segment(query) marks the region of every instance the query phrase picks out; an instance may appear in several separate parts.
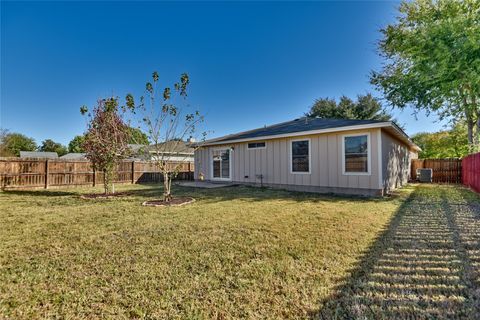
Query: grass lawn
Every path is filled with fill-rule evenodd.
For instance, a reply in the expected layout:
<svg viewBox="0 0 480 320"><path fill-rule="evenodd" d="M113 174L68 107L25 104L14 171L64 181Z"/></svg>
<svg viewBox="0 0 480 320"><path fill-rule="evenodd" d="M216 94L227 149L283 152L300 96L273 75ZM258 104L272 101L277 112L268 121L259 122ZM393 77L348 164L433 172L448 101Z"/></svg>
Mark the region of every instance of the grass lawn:
<svg viewBox="0 0 480 320"><path fill-rule="evenodd" d="M348 279L335 294L328 298L317 315L324 319L338 318L343 319L480 319L480 196L462 187L433 185L421 185L416 188L402 205L387 229L377 240L354 270Z"/></svg>
<svg viewBox="0 0 480 320"><path fill-rule="evenodd" d="M161 193L152 186L135 186L127 185L116 189L136 191L134 195L123 199L101 200L83 200L77 196L92 189L0 192L0 318L133 318L304 318L319 309L319 302L328 297L388 223L404 198L363 200L242 187L206 190L198 190L176 187L176 195L193 195L198 201L184 207L170 208L141 207L140 203Z"/></svg>
<svg viewBox="0 0 480 320"><path fill-rule="evenodd" d="M398 196L386 199L365 199L333 197L244 187L198 190L176 187L176 195L193 195L198 201L182 207L170 208L141 207L141 203L160 194L161 190L151 186L126 186L118 189L135 191L133 195L122 199L84 200L77 196L92 189L0 192L0 318L193 318L197 319L264 318L345 318L426 317L441 317L440 309L464 318L478 315L474 301L479 294L476 270L480 265L478 210L478 197L462 188L425 186L405 188Z"/></svg>

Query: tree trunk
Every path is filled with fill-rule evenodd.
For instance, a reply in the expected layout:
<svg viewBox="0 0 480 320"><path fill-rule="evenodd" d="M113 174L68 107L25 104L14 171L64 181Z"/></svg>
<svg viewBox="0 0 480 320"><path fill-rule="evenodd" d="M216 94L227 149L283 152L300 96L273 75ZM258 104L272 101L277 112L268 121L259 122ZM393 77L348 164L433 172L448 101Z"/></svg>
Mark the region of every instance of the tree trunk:
<svg viewBox="0 0 480 320"><path fill-rule="evenodd" d="M468 145L469 153L473 152L474 148L475 150L474 139L474 132L475 122L470 112L467 111L466 114L467 131Z"/></svg>
<svg viewBox="0 0 480 320"><path fill-rule="evenodd" d="M467 126L467 135L469 152L471 152L473 148L473 131L475 124L472 113L469 107L468 101L466 95L463 95L463 109L464 109Z"/></svg>
<svg viewBox="0 0 480 320"><path fill-rule="evenodd" d="M474 125L472 120L470 119L468 120L467 121L467 132L469 146L473 144L473 129Z"/></svg>
<svg viewBox="0 0 480 320"><path fill-rule="evenodd" d="M108 171L105 168L104 173L104 192L106 195L110 192L109 188L109 184L110 184Z"/></svg>
<svg viewBox="0 0 480 320"><path fill-rule="evenodd" d="M107 168L108 169L104 169L104 190L105 194L108 194L112 193L112 189L113 173L113 168L109 169Z"/></svg>
<svg viewBox="0 0 480 320"><path fill-rule="evenodd" d="M169 174L165 172L164 175L164 187L163 200L166 202L170 201L172 198L171 193L171 189L170 176Z"/></svg>

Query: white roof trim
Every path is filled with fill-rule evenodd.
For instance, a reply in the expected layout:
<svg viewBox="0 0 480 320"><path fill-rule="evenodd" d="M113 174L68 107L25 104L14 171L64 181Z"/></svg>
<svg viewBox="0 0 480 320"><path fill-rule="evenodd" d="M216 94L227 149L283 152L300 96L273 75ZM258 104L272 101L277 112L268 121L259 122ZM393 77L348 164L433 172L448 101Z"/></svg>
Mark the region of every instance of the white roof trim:
<svg viewBox="0 0 480 320"><path fill-rule="evenodd" d="M194 155L194 151L190 152L184 152L166 151L160 151L157 153L162 154L166 154L183 155ZM149 150L149 153L151 154L155 154L158 152L155 150Z"/></svg>

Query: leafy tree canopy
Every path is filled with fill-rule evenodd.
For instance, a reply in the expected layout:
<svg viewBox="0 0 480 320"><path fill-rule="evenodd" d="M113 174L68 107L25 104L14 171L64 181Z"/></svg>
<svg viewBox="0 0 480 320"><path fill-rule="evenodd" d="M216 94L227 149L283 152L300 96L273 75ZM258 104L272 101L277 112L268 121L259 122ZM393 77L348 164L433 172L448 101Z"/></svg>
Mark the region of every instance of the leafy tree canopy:
<svg viewBox="0 0 480 320"><path fill-rule="evenodd" d="M1 152L0 156L19 156L21 151L33 151L37 150L37 146L34 139L30 138L25 135L18 133L11 133L3 129L0 138L0 152Z"/></svg>
<svg viewBox="0 0 480 320"><path fill-rule="evenodd" d="M9 133L7 129L0 128L0 157L11 156L11 154L8 154L7 150L6 149L6 142L5 140L8 134Z"/></svg>
<svg viewBox="0 0 480 320"><path fill-rule="evenodd" d="M399 8L399 15L396 22L381 30L383 37L379 43L379 49L385 60L384 66L380 71L371 73L371 81L384 95L393 106L403 108L410 105L419 110L438 113L441 118L450 117L457 119L466 118L469 143L478 143L478 139L475 140L473 129L477 120L477 138L480 131L480 56L480 1L476 0L453 1L449 0L418 0L416 1L403 1Z"/></svg>
<svg viewBox="0 0 480 320"><path fill-rule="evenodd" d="M148 136L142 131L138 128L128 127L128 133L129 137L128 142L130 144L134 144L149 145ZM77 135L69 142L68 147L68 152L75 153L84 153L85 151L83 146L85 139L85 135Z"/></svg>
<svg viewBox="0 0 480 320"><path fill-rule="evenodd" d="M83 149L83 144L85 140L85 136L83 135L77 135L69 142L68 147L68 151L71 153L84 153L85 151L84 147Z"/></svg>
<svg viewBox="0 0 480 320"><path fill-rule="evenodd" d="M39 148L39 151L48 152L55 152L60 156L64 155L68 152L66 147L60 143L58 143L50 139L45 139L47 140L44 140Z"/></svg>
<svg viewBox="0 0 480 320"><path fill-rule="evenodd" d="M424 159L447 158L461 158L469 154L469 150L468 141L466 133L467 129L464 122L458 122L451 127L450 129L432 133L418 133L412 136L412 140L423 150L419 154L419 158Z"/></svg>
<svg viewBox="0 0 480 320"><path fill-rule="evenodd" d="M149 145L149 140L147 134L142 131L138 128L133 127L129 127L129 144L134 144Z"/></svg>
<svg viewBox="0 0 480 320"><path fill-rule="evenodd" d="M379 101L370 94L365 95L358 95L356 102L345 96L341 97L338 103L334 99L324 98L317 99L306 115L311 117L330 118L350 119L371 120L378 120L387 121L392 120L392 116L386 112Z"/></svg>

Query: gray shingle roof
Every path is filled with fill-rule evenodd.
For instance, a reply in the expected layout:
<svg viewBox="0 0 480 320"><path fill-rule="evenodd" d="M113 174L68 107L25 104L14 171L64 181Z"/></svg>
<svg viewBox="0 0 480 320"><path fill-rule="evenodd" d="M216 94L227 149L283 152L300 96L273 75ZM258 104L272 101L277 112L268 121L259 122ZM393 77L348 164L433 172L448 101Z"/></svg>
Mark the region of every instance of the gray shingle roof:
<svg viewBox="0 0 480 320"><path fill-rule="evenodd" d="M257 140L265 138L284 137L292 136L301 132L307 134L308 131L319 131L323 130L332 131L337 131L359 129L366 126L371 125L370 127L381 127L390 132L403 141L411 147L417 150L421 150L417 145L413 143L406 133L392 121L368 120L337 119L315 118L308 118L304 117L298 119L238 133L208 140L203 143L203 145L213 145L238 141L242 141ZM200 142L196 145L202 145Z"/></svg>
<svg viewBox="0 0 480 320"><path fill-rule="evenodd" d="M192 154L193 156L194 150L194 149L189 146L187 142L183 141L168 141L159 144L159 151L167 153L186 154ZM147 147L151 151L157 151L157 147L156 149L155 146L151 145Z"/></svg>
<svg viewBox="0 0 480 320"><path fill-rule="evenodd" d="M243 139L256 138L266 136L272 136L307 131L327 129L369 124L381 123L385 123L385 121L371 120L361 120L339 119L311 118L306 118L304 117L290 121L243 132L229 135L215 139L211 141L219 142Z"/></svg>
<svg viewBox="0 0 480 320"><path fill-rule="evenodd" d="M58 158L58 154L55 152L47 152L27 151L20 151L20 158L39 158L52 159L56 159Z"/></svg>
<svg viewBox="0 0 480 320"><path fill-rule="evenodd" d="M68 153L60 157L60 159L79 160L87 159L86 158L86 153Z"/></svg>
<svg viewBox="0 0 480 320"><path fill-rule="evenodd" d="M154 154L157 150L161 153L193 155L194 151L194 148L190 147L186 141L168 141L164 142L158 144L158 149L153 145L148 145L130 144L128 145L135 155L141 155L147 153L147 151Z"/></svg>

